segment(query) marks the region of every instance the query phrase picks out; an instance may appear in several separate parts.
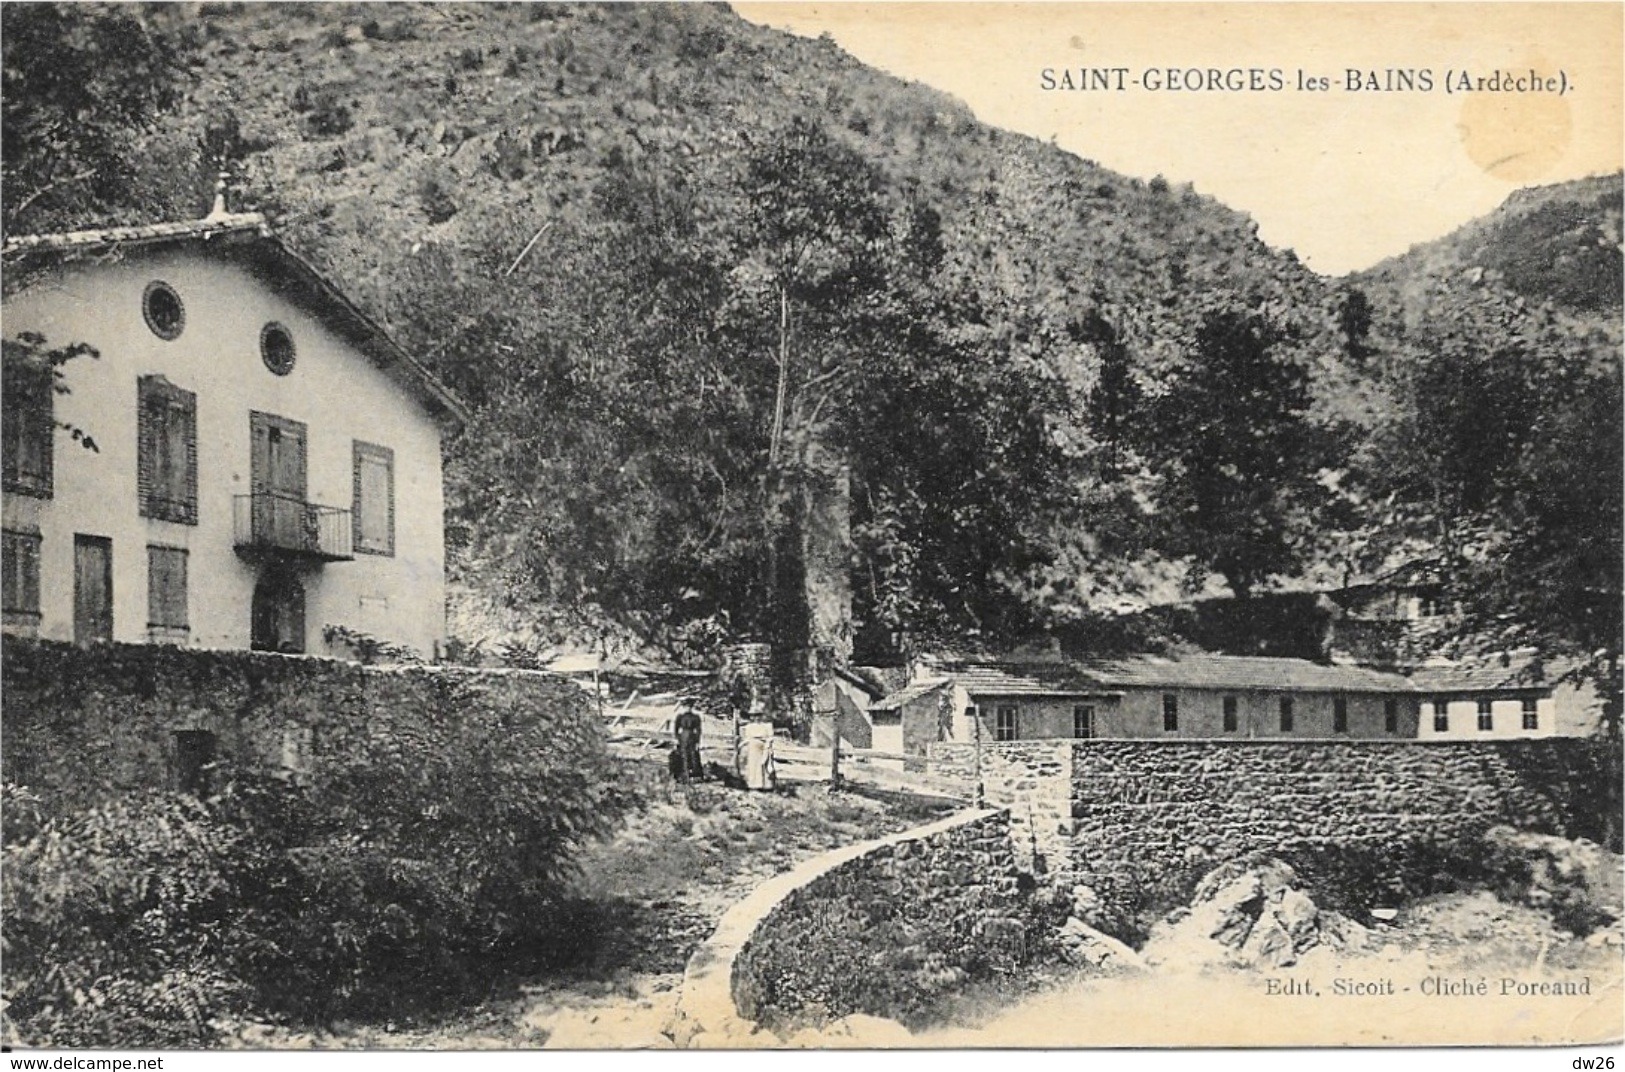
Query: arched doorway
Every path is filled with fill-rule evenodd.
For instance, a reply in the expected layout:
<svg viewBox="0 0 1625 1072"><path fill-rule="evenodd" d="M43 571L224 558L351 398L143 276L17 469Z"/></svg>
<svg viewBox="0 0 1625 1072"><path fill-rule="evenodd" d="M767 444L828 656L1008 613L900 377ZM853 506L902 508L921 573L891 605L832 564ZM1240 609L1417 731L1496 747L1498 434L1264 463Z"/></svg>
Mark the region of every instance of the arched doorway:
<svg viewBox="0 0 1625 1072"><path fill-rule="evenodd" d="M256 584L252 601L251 646L253 650L298 653L305 652L305 591L297 575L287 568L270 568L263 573Z"/></svg>

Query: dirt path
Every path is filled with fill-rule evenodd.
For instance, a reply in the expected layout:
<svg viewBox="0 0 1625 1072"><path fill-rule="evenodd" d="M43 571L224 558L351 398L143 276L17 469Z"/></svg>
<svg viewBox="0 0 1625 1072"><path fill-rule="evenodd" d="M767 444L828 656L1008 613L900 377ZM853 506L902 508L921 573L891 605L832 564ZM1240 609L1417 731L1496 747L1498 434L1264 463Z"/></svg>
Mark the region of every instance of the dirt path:
<svg viewBox="0 0 1625 1072"><path fill-rule="evenodd" d="M688 956L708 937L723 913L761 882L823 852L924 823L950 809L920 801L873 798L811 784L782 784L776 793L757 793L706 782L684 790L668 781L661 758L638 756L629 749L623 767L624 787L638 802L623 827L611 840L588 847L582 854L569 925L546 953L548 964L478 1007L453 1014L433 1023L341 1024L321 1035L258 1027L247 1028L242 1042L251 1047L386 1048L425 1049L621 1048L670 1046L660 1031L669 1021Z"/></svg>

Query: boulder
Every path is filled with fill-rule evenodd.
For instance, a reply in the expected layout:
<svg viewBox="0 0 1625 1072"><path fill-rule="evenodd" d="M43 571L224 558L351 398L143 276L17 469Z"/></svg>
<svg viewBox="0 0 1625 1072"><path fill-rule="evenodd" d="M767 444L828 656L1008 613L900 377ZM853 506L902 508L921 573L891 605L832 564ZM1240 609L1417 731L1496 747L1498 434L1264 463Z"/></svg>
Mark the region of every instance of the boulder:
<svg viewBox="0 0 1625 1072"><path fill-rule="evenodd" d="M1273 969L1294 965L1305 952L1323 946L1337 949L1365 947L1368 931L1337 913L1322 911L1302 888L1295 870L1279 860L1257 854L1225 863L1208 873L1198 884L1189 910L1171 912L1153 935L1144 952L1144 962L1189 967L1219 963Z"/></svg>
<svg viewBox="0 0 1625 1072"><path fill-rule="evenodd" d="M1059 940L1065 957L1072 963L1080 963L1107 970L1142 970L1147 966L1139 954L1124 943L1087 925L1074 917L1068 919L1059 931Z"/></svg>
<svg viewBox="0 0 1625 1072"><path fill-rule="evenodd" d="M1307 894L1297 889L1283 889L1269 907L1269 911L1289 936L1295 949L1301 950L1319 942L1319 923L1321 914L1315 903Z"/></svg>
<svg viewBox="0 0 1625 1072"><path fill-rule="evenodd" d="M1245 942L1237 952L1237 959L1250 966L1277 968L1290 966L1297 961L1297 952L1290 934L1276 916L1265 914L1251 929Z"/></svg>

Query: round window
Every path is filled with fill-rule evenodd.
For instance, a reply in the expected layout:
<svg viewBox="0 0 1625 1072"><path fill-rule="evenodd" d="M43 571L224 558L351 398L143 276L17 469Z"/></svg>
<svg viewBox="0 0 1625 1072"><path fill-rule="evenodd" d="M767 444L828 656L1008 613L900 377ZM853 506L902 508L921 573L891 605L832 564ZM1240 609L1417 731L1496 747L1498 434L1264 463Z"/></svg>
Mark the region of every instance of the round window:
<svg viewBox="0 0 1625 1072"><path fill-rule="evenodd" d="M165 340L175 340L183 331L185 324L185 311L180 297L172 287L161 281L152 281L146 288L143 298L143 312L147 324L154 334Z"/></svg>
<svg viewBox="0 0 1625 1072"><path fill-rule="evenodd" d="M277 322L266 323L262 330L260 340L262 357L268 369L278 375L288 375L295 365L295 344L288 330Z"/></svg>

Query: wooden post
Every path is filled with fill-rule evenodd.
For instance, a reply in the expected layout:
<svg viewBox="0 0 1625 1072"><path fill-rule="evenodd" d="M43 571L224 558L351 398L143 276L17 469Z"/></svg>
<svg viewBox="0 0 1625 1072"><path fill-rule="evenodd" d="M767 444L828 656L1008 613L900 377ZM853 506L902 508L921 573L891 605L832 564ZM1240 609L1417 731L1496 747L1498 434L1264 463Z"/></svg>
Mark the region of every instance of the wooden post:
<svg viewBox="0 0 1625 1072"><path fill-rule="evenodd" d="M840 784L840 772L839 768L840 752L839 717L838 706L831 710L831 733L830 770L830 787L832 791L838 788Z"/></svg>
<svg viewBox="0 0 1625 1072"><path fill-rule="evenodd" d="M982 730L979 709L975 704L967 705L967 713L972 717L974 732L975 805L979 808L984 807L984 792L982 770Z"/></svg>
<svg viewBox="0 0 1625 1072"><path fill-rule="evenodd" d="M732 705L732 766L735 774L742 777L743 771L741 747L742 743L741 718L737 703Z"/></svg>

